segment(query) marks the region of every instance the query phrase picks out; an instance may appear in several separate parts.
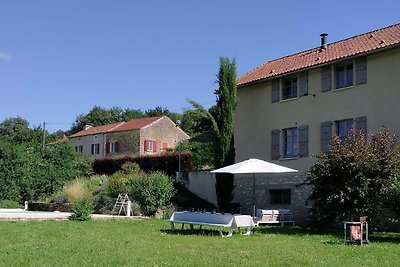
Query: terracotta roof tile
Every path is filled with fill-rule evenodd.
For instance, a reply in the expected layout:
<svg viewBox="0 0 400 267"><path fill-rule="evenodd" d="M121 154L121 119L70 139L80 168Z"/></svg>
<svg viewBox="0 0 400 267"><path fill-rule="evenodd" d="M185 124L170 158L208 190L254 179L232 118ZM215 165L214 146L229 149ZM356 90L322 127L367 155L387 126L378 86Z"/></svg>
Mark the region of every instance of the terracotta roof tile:
<svg viewBox="0 0 400 267"><path fill-rule="evenodd" d="M393 46L400 44L400 23L343 40L329 44L324 50L318 47L264 63L249 72L238 78L237 85L239 86L291 72L312 67L337 60Z"/></svg>
<svg viewBox="0 0 400 267"><path fill-rule="evenodd" d="M141 118L130 120L126 122L121 122L105 125L100 126L92 127L86 130L83 130L72 135L69 137L78 137L97 134L113 132L124 131L139 129L140 129L156 121L162 117L147 117L145 118Z"/></svg>
<svg viewBox="0 0 400 267"><path fill-rule="evenodd" d="M125 131L129 130L140 129L160 119L162 117L145 117L147 118L142 118L130 120L124 123L123 125L119 126L115 129L112 131Z"/></svg>

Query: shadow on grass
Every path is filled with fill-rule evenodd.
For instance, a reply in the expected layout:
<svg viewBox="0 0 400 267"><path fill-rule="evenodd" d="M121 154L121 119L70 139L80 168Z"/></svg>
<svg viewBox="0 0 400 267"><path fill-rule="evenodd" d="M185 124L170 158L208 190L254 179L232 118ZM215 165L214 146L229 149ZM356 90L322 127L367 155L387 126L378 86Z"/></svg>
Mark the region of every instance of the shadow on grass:
<svg viewBox="0 0 400 267"><path fill-rule="evenodd" d="M189 235L208 236L220 236L220 232L218 230L210 229L196 229L190 230L192 229L177 229L173 230L167 229L169 230L161 229L163 230L159 230L163 233L174 235ZM224 235L228 233L223 231Z"/></svg>
<svg viewBox="0 0 400 267"><path fill-rule="evenodd" d="M255 233L266 234L275 234L296 236L313 235L323 235L327 234L335 236L342 236L343 233L338 229L321 229L317 228L305 227L293 226L295 227L287 226L283 227L279 226L260 226L255 229Z"/></svg>
<svg viewBox="0 0 400 267"><path fill-rule="evenodd" d="M344 244L344 237L343 230L338 228L328 229L323 229L308 227L303 227L297 226L291 227L271 226L262 226L254 228L254 233L255 235L259 234L264 235L272 234L276 235L299 236L322 235L328 235L334 238L332 240L328 240L324 242L324 244L331 245L340 244ZM159 230L163 233L175 235L186 235L209 236L220 236L219 230L215 229L206 228L200 229L196 228L192 229L179 229L174 230L166 229ZM372 242L389 243L400 244L400 233L384 232L375 232L369 235L369 241ZM226 235L228 231L223 231L223 234Z"/></svg>
<svg viewBox="0 0 400 267"><path fill-rule="evenodd" d="M400 233L384 232L374 232L374 233L370 235L369 240L372 242L389 243L400 244Z"/></svg>

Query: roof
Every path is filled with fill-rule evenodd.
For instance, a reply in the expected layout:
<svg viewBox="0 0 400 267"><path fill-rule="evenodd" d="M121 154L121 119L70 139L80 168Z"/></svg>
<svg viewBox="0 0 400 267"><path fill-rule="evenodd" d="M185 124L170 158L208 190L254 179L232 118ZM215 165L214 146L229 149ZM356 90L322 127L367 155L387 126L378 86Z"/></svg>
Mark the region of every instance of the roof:
<svg viewBox="0 0 400 267"><path fill-rule="evenodd" d="M336 42L327 45L325 49L319 47L308 50L264 63L249 72L238 78L237 85L241 86L280 75L300 70L342 59L390 47L400 45L400 23L366 33Z"/></svg>
<svg viewBox="0 0 400 267"><path fill-rule="evenodd" d="M115 129L114 131L125 131L137 129L140 129L160 119L162 117L160 116L158 117L149 117L137 119L130 120L126 122L120 126Z"/></svg>
<svg viewBox="0 0 400 267"><path fill-rule="evenodd" d="M133 130L140 129L156 121L162 117L145 117L147 118L143 118L133 119L126 122L121 122L110 124L99 126L88 128L90 129L83 130L72 135L69 137L71 138L97 134L115 132Z"/></svg>

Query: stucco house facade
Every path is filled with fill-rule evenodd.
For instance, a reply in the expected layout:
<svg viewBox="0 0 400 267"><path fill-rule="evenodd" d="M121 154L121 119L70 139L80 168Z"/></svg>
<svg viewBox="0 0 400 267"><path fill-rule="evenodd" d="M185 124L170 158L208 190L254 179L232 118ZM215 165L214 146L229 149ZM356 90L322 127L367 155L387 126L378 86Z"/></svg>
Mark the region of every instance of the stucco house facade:
<svg viewBox="0 0 400 267"><path fill-rule="evenodd" d="M69 141L70 145L78 152L98 158L113 157L121 155L132 156L159 155L165 152L169 148L174 148L176 144L190 137L182 130L170 119L166 116L161 117L152 117L135 119L127 121L94 127L86 126L85 129L70 136Z"/></svg>
<svg viewBox="0 0 400 267"><path fill-rule="evenodd" d="M329 44L326 34L321 34L321 46L267 62L238 78L238 101L235 117L234 129L236 154L236 162L251 158L258 158L299 170L299 174L294 176L269 177L265 175L259 175L256 181L256 206L262 208L290 208L297 221L305 221L312 215L306 200L310 192L308 188L296 186L303 180L306 173L316 160L313 156L328 150L331 136L336 133L343 139L352 128L357 132L374 133L382 130L386 125L391 133L400 134L400 23ZM251 180L239 176L235 178L235 201L240 203L244 212L250 212L252 207L251 196Z"/></svg>

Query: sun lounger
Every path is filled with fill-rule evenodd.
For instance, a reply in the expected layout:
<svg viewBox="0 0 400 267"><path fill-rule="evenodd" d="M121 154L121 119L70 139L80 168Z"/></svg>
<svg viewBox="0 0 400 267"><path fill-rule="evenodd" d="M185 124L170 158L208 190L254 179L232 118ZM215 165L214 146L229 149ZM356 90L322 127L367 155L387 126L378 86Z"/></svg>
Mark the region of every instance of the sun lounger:
<svg viewBox="0 0 400 267"><path fill-rule="evenodd" d="M256 219L255 220L257 224L257 226L261 224L279 224L283 226L288 223L290 223L294 226L294 220L292 220L290 210L286 209L273 210L269 210L257 209L256 215Z"/></svg>

